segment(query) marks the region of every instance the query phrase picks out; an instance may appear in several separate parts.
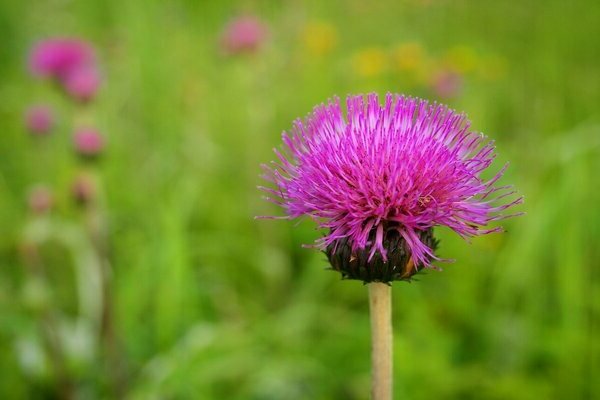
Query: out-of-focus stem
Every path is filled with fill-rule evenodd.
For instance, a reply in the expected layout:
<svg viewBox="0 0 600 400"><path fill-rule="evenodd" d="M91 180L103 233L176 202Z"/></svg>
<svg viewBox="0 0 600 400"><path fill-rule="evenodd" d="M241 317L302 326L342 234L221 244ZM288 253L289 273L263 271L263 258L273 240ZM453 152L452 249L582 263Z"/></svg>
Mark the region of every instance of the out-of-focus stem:
<svg viewBox="0 0 600 400"><path fill-rule="evenodd" d="M391 304L391 286L387 284L378 282L368 283L369 295L372 348L372 385L371 394L373 400L392 400L393 375L393 367L392 358L393 354L392 337Z"/></svg>
<svg viewBox="0 0 600 400"><path fill-rule="evenodd" d="M110 261L106 216L97 195L102 192L100 178L92 171L87 171L89 184L93 185L92 194L87 199L83 199L82 203L84 214L84 221L87 234L99 261L102 297L102 305L99 336L106 355L106 367L114 397L122 398L126 391L126 375L125 366L115 328L115 316L113 298L113 276Z"/></svg>
<svg viewBox="0 0 600 400"><path fill-rule="evenodd" d="M96 203L87 205L86 216L86 224L92 244L100 261L102 293L102 309L100 333L101 340L106 351L107 361L107 365L111 379L111 383L114 394L119 398L123 396L126 390L125 373L118 341L115 330L114 321L115 317L114 313L112 276L112 272L109 260L109 254L106 232L105 219L103 214Z"/></svg>
<svg viewBox="0 0 600 400"><path fill-rule="evenodd" d="M48 304L43 304L42 309L37 311L37 316L40 334L56 376L56 380L58 384L57 393L60 399L69 400L74 398L74 384L68 372L64 353L58 333L57 325L55 317ZM24 264L32 279L41 279L46 282L45 276L44 267L39 255L37 245L31 244L26 245L24 252Z"/></svg>
<svg viewBox="0 0 600 400"><path fill-rule="evenodd" d="M58 383L58 394L62 400L69 400L74 398L74 386L66 367L66 362L60 340L58 336L54 317L50 311L45 311L40 315L39 322L40 328L45 346L52 362Z"/></svg>

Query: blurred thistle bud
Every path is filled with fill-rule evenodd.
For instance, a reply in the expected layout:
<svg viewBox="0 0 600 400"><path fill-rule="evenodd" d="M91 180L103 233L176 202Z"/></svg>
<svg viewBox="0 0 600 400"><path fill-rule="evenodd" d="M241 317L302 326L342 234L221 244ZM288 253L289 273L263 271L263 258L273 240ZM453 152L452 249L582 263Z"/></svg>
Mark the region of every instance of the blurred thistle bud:
<svg viewBox="0 0 600 400"><path fill-rule="evenodd" d="M90 128L83 128L76 131L73 139L76 152L83 157L89 159L97 157L102 151L104 147L104 142L103 138L97 130Z"/></svg>
<svg viewBox="0 0 600 400"><path fill-rule="evenodd" d="M459 73L448 69L438 72L432 79L431 87L434 93L439 97L445 99L453 98L459 96L463 90L464 82L463 76Z"/></svg>
<svg viewBox="0 0 600 400"><path fill-rule="evenodd" d="M25 114L25 123L28 131L37 136L49 134L54 127L55 123L55 117L51 107L44 105L35 105L28 108Z"/></svg>
<svg viewBox="0 0 600 400"><path fill-rule="evenodd" d="M54 204L54 199L53 195L51 191L47 186L41 185L36 185L29 190L28 197L28 204L29 208L33 213L41 215L46 213L50 211Z"/></svg>
<svg viewBox="0 0 600 400"><path fill-rule="evenodd" d="M79 174L76 178L71 187L71 192L72 196L76 203L82 206L86 206L95 200L97 193L97 189L96 184L92 176L88 174Z"/></svg>
<svg viewBox="0 0 600 400"><path fill-rule="evenodd" d="M73 70L64 80L64 86L67 93L76 100L83 102L86 102L92 100L96 94L101 82L100 75L96 67L90 66L86 66Z"/></svg>
<svg viewBox="0 0 600 400"><path fill-rule="evenodd" d="M83 40L71 38L51 38L40 42L33 47L29 59L29 68L33 75L44 78L50 78L58 82L68 95L79 101L90 101L95 95L101 82L97 66L95 52L92 46Z"/></svg>
<svg viewBox="0 0 600 400"><path fill-rule="evenodd" d="M265 24L256 17L249 15L237 17L231 20L226 26L221 38L221 45L223 50L228 54L251 53L256 52L266 40L268 35L268 30Z"/></svg>

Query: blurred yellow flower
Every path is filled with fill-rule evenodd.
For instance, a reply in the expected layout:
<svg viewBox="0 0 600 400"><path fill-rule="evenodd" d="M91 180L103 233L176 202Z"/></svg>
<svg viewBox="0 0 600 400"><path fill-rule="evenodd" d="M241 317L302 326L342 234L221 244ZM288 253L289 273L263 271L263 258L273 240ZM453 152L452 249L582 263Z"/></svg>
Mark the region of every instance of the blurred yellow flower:
<svg viewBox="0 0 600 400"><path fill-rule="evenodd" d="M380 48L376 47L369 47L361 50L355 53L352 58L352 68L357 75L364 77L373 77L380 74L386 70L388 62L388 58L386 52Z"/></svg>
<svg viewBox="0 0 600 400"><path fill-rule="evenodd" d="M449 49L446 53L443 60L444 64L448 67L459 73L468 73L473 71L477 67L479 60L475 51L470 47L463 45L455 46Z"/></svg>
<svg viewBox="0 0 600 400"><path fill-rule="evenodd" d="M428 86L430 84L439 68L438 69L437 60L429 57L423 57L419 64L418 68L414 69L412 72L412 76L416 84Z"/></svg>
<svg viewBox="0 0 600 400"><path fill-rule="evenodd" d="M331 52L338 45L338 33L336 28L332 24L325 22L311 22L306 25L302 33L302 39L305 47L308 53L317 56L322 56Z"/></svg>
<svg viewBox="0 0 600 400"><path fill-rule="evenodd" d="M423 62L425 55L425 51L419 43L413 42L408 42L399 45L394 49L392 57L396 68L401 71L414 71L418 69Z"/></svg>
<svg viewBox="0 0 600 400"><path fill-rule="evenodd" d="M503 58L497 55L489 56L482 60L478 69L479 76L484 79L491 80L495 80L502 79L507 73L508 66L507 61Z"/></svg>

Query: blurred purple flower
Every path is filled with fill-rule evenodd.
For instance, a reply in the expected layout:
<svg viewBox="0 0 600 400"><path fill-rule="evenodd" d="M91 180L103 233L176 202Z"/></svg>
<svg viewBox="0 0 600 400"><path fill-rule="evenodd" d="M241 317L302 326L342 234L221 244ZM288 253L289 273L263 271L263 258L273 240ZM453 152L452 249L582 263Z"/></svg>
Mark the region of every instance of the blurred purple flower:
<svg viewBox="0 0 600 400"><path fill-rule="evenodd" d="M462 75L454 71L450 70L444 70L439 72L434 76L432 84L432 88L434 92L438 97L446 99L455 97L459 95L462 91L464 82Z"/></svg>
<svg viewBox="0 0 600 400"><path fill-rule="evenodd" d="M92 157L96 156L100 154L104 147L104 141L101 135L97 130L88 128L80 129L74 134L74 143L76 152L79 154L86 157Z"/></svg>
<svg viewBox="0 0 600 400"><path fill-rule="evenodd" d="M78 39L68 38L53 38L38 42L33 48L30 54L29 61L30 69L34 75L42 77L48 77L57 79L61 81L65 79L75 70L84 66L95 65L95 56L93 48L87 43Z"/></svg>
<svg viewBox="0 0 600 400"><path fill-rule="evenodd" d="M279 161L263 166L266 172L264 178L274 184L274 188L260 187L269 195L268 199L284 208L288 219L308 216L329 232L316 243L321 249L327 249L328 257L347 257L343 262L351 263L362 257L371 261L375 255L387 269L387 253L396 254L402 246L411 257L406 268L431 267L432 259L438 259L434 253L435 241L431 233L434 226L447 226L464 238L502 231L502 227L487 227L491 222L508 218L500 212L523 201L520 197L511 201L502 200L514 193L509 186L496 186L506 167L501 168L489 181L480 176L491 164L495 157L493 142L488 142L482 134L470 130L470 123L463 114L459 114L443 105L394 94L386 94L384 105L380 105L377 94L369 94L366 99L361 95L347 97L347 117L343 112L338 98L316 107L306 120L296 120L290 133L283 133L284 151L274 150ZM336 254L338 247L345 247L348 251ZM394 279L376 278L385 281Z"/></svg>
<svg viewBox="0 0 600 400"><path fill-rule="evenodd" d="M82 40L70 38L52 38L40 42L35 45L30 54L29 63L30 69L35 76L53 79L59 83L67 93L75 99L81 101L87 101L92 99L96 93L101 82L96 62L96 58L94 50L90 44Z"/></svg>
<svg viewBox="0 0 600 400"><path fill-rule="evenodd" d="M29 208L33 213L38 214L43 214L51 210L54 204L54 197L51 190L47 187L43 185L36 185L30 189L28 195L28 199L27 199Z"/></svg>
<svg viewBox="0 0 600 400"><path fill-rule="evenodd" d="M65 89L67 93L77 100L84 102L92 99L95 95L101 82L100 76L96 68L92 66L86 66L72 70L64 80Z"/></svg>
<svg viewBox="0 0 600 400"><path fill-rule="evenodd" d="M235 54L245 52L253 52L257 50L267 38L268 32L266 25L255 16L248 15L238 17L230 21L225 28L221 38L221 44L226 53Z"/></svg>
<svg viewBox="0 0 600 400"><path fill-rule="evenodd" d="M55 123L55 119L53 111L49 106L43 105L34 105L27 109L25 116L25 123L27 128L32 134L39 135L44 135L50 133L53 128Z"/></svg>

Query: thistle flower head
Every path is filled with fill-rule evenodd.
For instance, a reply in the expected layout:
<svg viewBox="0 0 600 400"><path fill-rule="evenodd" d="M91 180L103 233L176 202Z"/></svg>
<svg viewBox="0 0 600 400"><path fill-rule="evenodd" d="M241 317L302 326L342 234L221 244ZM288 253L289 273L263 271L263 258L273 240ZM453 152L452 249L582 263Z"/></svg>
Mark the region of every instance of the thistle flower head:
<svg viewBox="0 0 600 400"><path fill-rule="evenodd" d="M87 43L78 39L66 38L54 38L41 41L34 46L30 54L29 62L30 70L34 75L42 77L51 77L62 81L75 70L85 65L91 65L95 63L95 56L92 47Z"/></svg>
<svg viewBox="0 0 600 400"><path fill-rule="evenodd" d="M450 70L442 70L435 75L432 82L432 88L435 94L441 98L446 99L456 97L462 92L464 84L464 79L462 75L457 72Z"/></svg>
<svg viewBox="0 0 600 400"><path fill-rule="evenodd" d="M88 158L92 158L100 154L104 147L104 141L98 130L87 128L77 130L73 137L75 149L79 155Z"/></svg>
<svg viewBox="0 0 600 400"><path fill-rule="evenodd" d="M369 94L366 99L361 95L347 97L347 114L343 111L338 98L325 105L317 106L305 120L296 120L291 132L283 134L284 150L274 150L279 160L265 167L265 177L274 187L260 187L269 194L268 199L283 207L289 219L308 216L328 232L315 244L326 252L333 267L347 277L367 281L388 281L408 278L419 269L431 266L432 261L438 259L434 253L436 242L431 231L434 226L447 226L464 238L500 231L501 227L489 227L489 223L508 217L501 212L523 200L502 200L514 193L509 186L496 186L506 166L487 181L481 175L492 163L495 156L493 142L488 142L484 136L470 130L470 123L463 114L458 114L445 106L413 98L388 93L382 106L376 94Z"/></svg>
<svg viewBox="0 0 600 400"><path fill-rule="evenodd" d="M84 102L92 99L96 93L101 82L96 63L96 58L94 50L91 45L82 40L69 38L53 38L41 41L34 46L30 54L29 65L31 72L36 76L54 79L68 95L76 100Z"/></svg>
<svg viewBox="0 0 600 400"><path fill-rule="evenodd" d="M101 81L100 74L95 66L83 66L72 71L64 80L64 86L67 93L74 99L82 102L86 102L93 99L100 85Z"/></svg>
<svg viewBox="0 0 600 400"><path fill-rule="evenodd" d="M30 210L35 214L42 214L46 213L51 210L54 204L54 197L52 191L46 186L41 184L32 187L29 191L27 199L28 205Z"/></svg>
<svg viewBox="0 0 600 400"><path fill-rule="evenodd" d="M267 29L264 23L256 17L249 15L236 17L228 23L223 32L221 40L222 47L227 53L234 54L245 52L254 52L260 47L267 37Z"/></svg>
<svg viewBox="0 0 600 400"><path fill-rule="evenodd" d="M25 116L25 123L28 130L35 135L45 135L50 133L55 123L54 113L50 107L45 105L34 105L27 109Z"/></svg>
<svg viewBox="0 0 600 400"><path fill-rule="evenodd" d="M94 180L93 176L88 174L82 173L77 176L73 183L71 187L71 191L72 197L78 205L85 206L90 204L96 199L97 195L97 186Z"/></svg>

